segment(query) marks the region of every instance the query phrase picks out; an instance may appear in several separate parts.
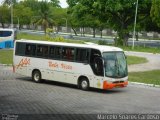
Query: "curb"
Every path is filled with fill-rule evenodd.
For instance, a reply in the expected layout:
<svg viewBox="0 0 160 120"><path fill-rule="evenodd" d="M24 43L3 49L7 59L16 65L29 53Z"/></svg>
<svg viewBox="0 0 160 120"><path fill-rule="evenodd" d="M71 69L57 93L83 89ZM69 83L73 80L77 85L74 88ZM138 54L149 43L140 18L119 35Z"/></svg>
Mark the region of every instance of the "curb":
<svg viewBox="0 0 160 120"><path fill-rule="evenodd" d="M14 66L11 64L0 64L0 66Z"/></svg>
<svg viewBox="0 0 160 120"><path fill-rule="evenodd" d="M134 85L138 85L150 87L160 88L160 85L150 84L143 83L135 82L129 82L129 84Z"/></svg>

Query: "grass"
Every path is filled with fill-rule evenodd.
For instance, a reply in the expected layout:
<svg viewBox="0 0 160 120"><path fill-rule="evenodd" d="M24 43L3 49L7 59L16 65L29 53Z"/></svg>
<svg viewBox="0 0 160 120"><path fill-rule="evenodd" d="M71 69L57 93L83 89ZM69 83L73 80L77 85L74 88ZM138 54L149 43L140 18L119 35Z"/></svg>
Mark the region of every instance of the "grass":
<svg viewBox="0 0 160 120"><path fill-rule="evenodd" d="M129 73L129 81L134 82L146 83L149 84L160 85L160 79L159 74L160 76L160 70L153 70L153 71L139 72L133 72Z"/></svg>
<svg viewBox="0 0 160 120"><path fill-rule="evenodd" d="M31 36L31 34L23 33L18 33L17 36L18 41L19 39L23 39L36 40L46 40L46 39L45 35L36 35L32 34Z"/></svg>
<svg viewBox="0 0 160 120"><path fill-rule="evenodd" d="M5 64L12 64L13 62L13 50L0 50L0 63Z"/></svg>
<svg viewBox="0 0 160 120"><path fill-rule="evenodd" d="M149 61L147 59L143 57L131 56L127 56L127 61L128 65L137 64L145 63Z"/></svg>
<svg viewBox="0 0 160 120"><path fill-rule="evenodd" d="M84 44L84 41L80 40L63 39L65 38L58 36L57 36L54 38L50 37L47 35L34 35L33 33L33 35L25 33L18 33L17 35L17 39L20 40L21 39L36 40L50 41L53 42L60 42L75 43Z"/></svg>
<svg viewBox="0 0 160 120"><path fill-rule="evenodd" d="M149 47L141 46L135 46L133 50L131 46L127 46L129 47L119 47L126 51L130 51L143 52L147 52L155 54L158 53L160 54L160 48L156 47L158 48Z"/></svg>

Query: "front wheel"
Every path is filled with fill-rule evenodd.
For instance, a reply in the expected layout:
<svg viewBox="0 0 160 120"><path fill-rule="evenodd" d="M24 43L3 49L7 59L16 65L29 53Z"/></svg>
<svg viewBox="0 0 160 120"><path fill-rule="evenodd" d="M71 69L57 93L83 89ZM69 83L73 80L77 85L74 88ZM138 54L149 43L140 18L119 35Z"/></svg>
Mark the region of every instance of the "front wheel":
<svg viewBox="0 0 160 120"><path fill-rule="evenodd" d="M41 79L41 75L40 71L37 70L33 72L32 75L32 80L36 82L36 83L40 83L42 80Z"/></svg>
<svg viewBox="0 0 160 120"><path fill-rule="evenodd" d="M87 90L89 89L89 82L87 78L82 78L79 83L79 85L81 89L86 91Z"/></svg>

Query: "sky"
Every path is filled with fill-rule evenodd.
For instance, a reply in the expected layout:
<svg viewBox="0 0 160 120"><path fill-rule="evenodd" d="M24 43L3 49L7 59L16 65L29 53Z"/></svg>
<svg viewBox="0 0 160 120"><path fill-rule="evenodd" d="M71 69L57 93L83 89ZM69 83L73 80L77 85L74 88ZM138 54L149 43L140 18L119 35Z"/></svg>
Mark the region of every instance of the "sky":
<svg viewBox="0 0 160 120"><path fill-rule="evenodd" d="M66 0L59 0L60 2L61 7L64 8L68 7L68 3L67 5Z"/></svg>
<svg viewBox="0 0 160 120"><path fill-rule="evenodd" d="M67 5L66 0L59 0L60 2L61 7L64 8L68 7L68 3ZM5 0L0 0L0 4L3 3L1 2Z"/></svg>

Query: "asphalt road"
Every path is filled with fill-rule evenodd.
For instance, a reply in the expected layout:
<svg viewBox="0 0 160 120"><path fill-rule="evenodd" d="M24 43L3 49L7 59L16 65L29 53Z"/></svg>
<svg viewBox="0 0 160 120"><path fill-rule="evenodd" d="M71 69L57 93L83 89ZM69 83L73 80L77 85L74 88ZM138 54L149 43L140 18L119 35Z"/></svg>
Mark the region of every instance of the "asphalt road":
<svg viewBox="0 0 160 120"><path fill-rule="evenodd" d="M142 57L146 58L148 61L147 63L139 64L129 65L128 67L128 71L131 72L147 71L154 70L160 70L160 54L145 53L143 52L132 52L126 51L125 54L128 55Z"/></svg>
<svg viewBox="0 0 160 120"><path fill-rule="evenodd" d="M62 115L59 119L75 119L73 114L85 114L77 118L86 119L97 119L95 115L86 116L86 114L103 114L101 113L107 114L120 113L118 114L125 113L135 113L140 114L149 113L160 114L160 89L151 87L143 86L130 85L126 88L109 90L105 91L104 90L92 89L89 91L84 91L77 89L77 87L73 85L68 85L56 82L46 81L40 84L34 83L30 78L18 75L12 73L12 68L8 67L0 66L0 114L11 114L18 115L18 117L22 119L22 118L28 120L29 118L33 118L38 119L36 118L42 119L49 120L48 116L49 117L53 117ZM20 116L19 115L24 115L24 118ZM62 114L66 115L65 117Z"/></svg>

